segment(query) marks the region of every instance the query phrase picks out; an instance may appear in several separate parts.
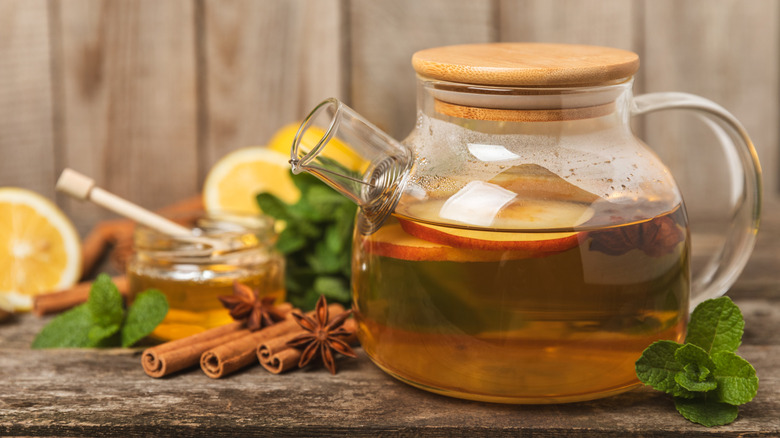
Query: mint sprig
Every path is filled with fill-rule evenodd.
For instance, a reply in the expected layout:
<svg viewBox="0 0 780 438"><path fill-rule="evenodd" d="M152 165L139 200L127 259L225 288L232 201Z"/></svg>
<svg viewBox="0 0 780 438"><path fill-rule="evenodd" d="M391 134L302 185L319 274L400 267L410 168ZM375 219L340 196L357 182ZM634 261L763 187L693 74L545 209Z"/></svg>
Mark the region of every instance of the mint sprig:
<svg viewBox="0 0 780 438"><path fill-rule="evenodd" d="M312 175L303 173L291 177L301 194L299 201L294 204L287 204L270 193L260 193L255 199L264 213L284 223L285 229L280 233L276 247L286 258L286 280L287 298L294 306L306 309L313 308L318 298L323 295L330 301L348 304L350 299L351 249L353 226L357 207L352 201L332 189ZM348 174L348 169L342 172Z"/></svg>
<svg viewBox="0 0 780 438"><path fill-rule="evenodd" d="M677 411L690 421L707 426L716 426L731 423L737 418L739 405L749 402L755 397L758 389L758 378L752 365L735 353L740 344L744 329L744 320L738 307L727 296L702 302L692 313L684 345L666 340L656 341L646 349L636 363L636 374L643 383L673 396Z"/></svg>
<svg viewBox="0 0 780 438"><path fill-rule="evenodd" d="M150 333L164 318L168 310L167 298L158 290L148 290L138 295L126 316L121 295L108 274L100 274L92 286L88 301L56 317L45 326L33 341L32 348L38 349L49 348L62 348L129 347Z"/></svg>

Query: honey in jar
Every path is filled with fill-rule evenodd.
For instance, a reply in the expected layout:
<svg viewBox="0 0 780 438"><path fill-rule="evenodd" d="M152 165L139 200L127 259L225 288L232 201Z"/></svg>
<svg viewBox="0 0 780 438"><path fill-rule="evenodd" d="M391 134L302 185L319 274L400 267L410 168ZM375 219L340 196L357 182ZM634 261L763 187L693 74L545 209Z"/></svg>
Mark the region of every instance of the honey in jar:
<svg viewBox="0 0 780 438"><path fill-rule="evenodd" d="M273 296L279 303L285 299L283 257L273 249L274 238L273 223L270 218L227 215L209 215L198 220L195 232L189 236L174 236L164 235L147 228L139 227L134 234L135 254L127 269L131 297L147 289L158 289L168 298L169 310L165 319L154 331L151 336L160 340L170 340L184 337L233 321L219 300L218 296L233 295L233 282L243 283L256 291L260 297ZM213 247L203 243L205 238L216 243Z"/></svg>

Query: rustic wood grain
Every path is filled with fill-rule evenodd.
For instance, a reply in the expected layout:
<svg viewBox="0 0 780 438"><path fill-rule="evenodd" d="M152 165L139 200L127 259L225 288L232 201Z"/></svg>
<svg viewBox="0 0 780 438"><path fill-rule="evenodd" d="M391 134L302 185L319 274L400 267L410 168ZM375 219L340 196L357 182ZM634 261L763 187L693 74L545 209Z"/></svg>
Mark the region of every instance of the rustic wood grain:
<svg viewBox="0 0 780 438"><path fill-rule="evenodd" d="M379 127L398 139L402 139L411 131L416 119L416 79L411 64L411 56L415 51L432 47L455 44L489 42L497 38L495 22L495 3L491 0L431 0L423 2L412 0L381 2L369 0L352 0L350 6L351 106Z"/></svg>
<svg viewBox="0 0 780 438"><path fill-rule="evenodd" d="M719 103L741 120L752 137L765 170L764 179L767 197L778 197L778 138L780 63L780 36L777 23L780 16L780 2L743 2L736 0L697 0L682 2L671 0L645 1L645 52L642 61L647 91L682 91L698 94ZM695 118L678 112L648 116L647 139L671 168L683 191L692 214L705 217L715 212L725 212L727 201L726 161L706 127Z"/></svg>
<svg viewBox="0 0 780 438"><path fill-rule="evenodd" d="M175 0L160 2L155 0L113 1L74 0L66 2L53 2L57 33L51 36L59 53L53 75L62 88L61 104L62 133L55 143L62 149L62 167L71 167L94 178L99 185L129 200L153 209L197 193L196 84L194 9L192 0ZM66 199L64 206L82 230L110 215L93 206Z"/></svg>
<svg viewBox="0 0 780 438"><path fill-rule="evenodd" d="M613 47L632 51L642 56L642 35L636 19L641 3L636 1L610 0L500 0L500 41L511 41L544 42L595 45ZM635 86L635 90L641 90L641 65Z"/></svg>
<svg viewBox="0 0 780 438"><path fill-rule="evenodd" d="M550 42L559 43L583 44L612 47L639 52L641 47L634 18L640 3L620 0L500 0L500 40L506 41Z"/></svg>
<svg viewBox="0 0 780 438"><path fill-rule="evenodd" d="M338 0L251 1L247 0L205 0L203 4L203 36L205 44L201 68L205 78L204 125L200 170L201 181L214 162L226 153L240 147L265 144L277 129L288 123L302 120L316 103L328 97L345 98L343 90L344 79L343 20L342 2Z"/></svg>
<svg viewBox="0 0 780 438"><path fill-rule="evenodd" d="M0 4L0 186L16 186L36 191L50 199L54 199L54 181L55 153L53 139L53 100L50 76L50 52L47 9L45 0L2 0Z"/></svg>
<svg viewBox="0 0 780 438"><path fill-rule="evenodd" d="M223 436L249 435L300 436L328 436L341 433L353 436L518 436L622 437L632 433L642 436L774 436L780 432L780 373L775 365L780 357L780 345L744 345L739 352L757 368L762 383L757 398L740 409L740 418L730 425L707 430L678 416L669 397L646 388L598 401L559 405L512 406L458 400L427 393L392 379L370 363L361 349L357 360L341 360L336 377L319 368L275 376L256 366L225 379L212 380L197 369L154 381L141 370L139 353L126 350L99 351L79 350L27 350L27 344L44 321L26 315L0 331L0 385L2 416L0 420L0 435L79 435L102 436L130 435ZM765 334L778 329L780 322L776 314L760 331ZM746 317L749 330L760 323L748 310ZM749 300L739 302L743 309L752 309L759 304Z"/></svg>

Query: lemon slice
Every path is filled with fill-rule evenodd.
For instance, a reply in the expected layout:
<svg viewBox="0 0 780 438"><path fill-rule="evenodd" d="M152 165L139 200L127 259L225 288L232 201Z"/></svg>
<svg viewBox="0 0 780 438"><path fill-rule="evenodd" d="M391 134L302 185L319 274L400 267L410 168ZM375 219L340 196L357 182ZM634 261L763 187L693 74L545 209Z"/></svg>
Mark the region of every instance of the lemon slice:
<svg viewBox="0 0 780 438"><path fill-rule="evenodd" d="M271 193L287 203L296 203L300 196L300 192L292 181L288 155L284 155L264 147L248 147L233 151L222 158L213 166L205 181L203 193L205 209L210 212L227 212L245 214L257 214L261 212L255 200L257 194L263 192Z"/></svg>
<svg viewBox="0 0 780 438"><path fill-rule="evenodd" d="M32 309L32 297L36 295L68 288L76 283L81 273L81 248L78 234L70 221L56 205L40 195L28 190L17 188L0 188L0 304L8 310L23 311Z"/></svg>

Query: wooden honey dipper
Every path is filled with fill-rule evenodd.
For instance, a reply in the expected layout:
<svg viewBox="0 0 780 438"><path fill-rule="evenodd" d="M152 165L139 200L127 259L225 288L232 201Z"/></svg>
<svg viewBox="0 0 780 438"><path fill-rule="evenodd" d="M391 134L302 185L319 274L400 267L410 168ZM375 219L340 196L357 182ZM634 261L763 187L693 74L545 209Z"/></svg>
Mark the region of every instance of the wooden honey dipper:
<svg viewBox="0 0 780 438"><path fill-rule="evenodd" d="M96 186L94 180L72 169L66 168L61 174L56 185L56 190L67 194L77 199L90 201L100 206L163 234L184 239L191 242L205 245L212 248L207 250L194 250L190 255L195 256L199 255L206 256L211 255L213 251L229 250L226 244L219 240L197 235L197 230L187 228L157 214Z"/></svg>

